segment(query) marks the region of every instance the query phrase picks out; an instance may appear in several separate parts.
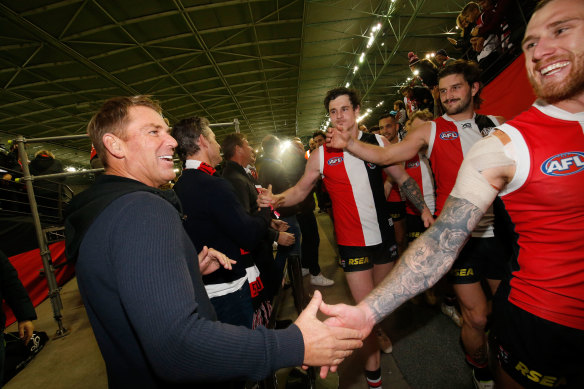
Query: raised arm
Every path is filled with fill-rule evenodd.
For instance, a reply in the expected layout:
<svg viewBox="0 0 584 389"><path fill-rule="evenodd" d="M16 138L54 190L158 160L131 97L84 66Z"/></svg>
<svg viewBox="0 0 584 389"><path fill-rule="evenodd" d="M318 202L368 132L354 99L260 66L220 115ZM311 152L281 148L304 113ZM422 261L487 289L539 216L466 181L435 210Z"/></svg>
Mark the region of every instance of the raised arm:
<svg viewBox="0 0 584 389"><path fill-rule="evenodd" d="M265 198L265 193L259 195L265 199L263 200L269 200L275 207L292 206L301 202L306 198L318 180L320 175L319 160L320 150L318 149L311 153L306 165L304 174L300 179L297 184L280 194L271 196L271 200Z"/></svg>
<svg viewBox="0 0 584 389"><path fill-rule="evenodd" d="M389 165L409 160L416 155L416 153L427 146L431 127L430 122L421 126L409 134L402 142L385 147L381 147L365 143L351 137L348 131L333 128L329 128L327 135L327 144L335 148L344 148L359 158L363 160L381 165Z"/></svg>

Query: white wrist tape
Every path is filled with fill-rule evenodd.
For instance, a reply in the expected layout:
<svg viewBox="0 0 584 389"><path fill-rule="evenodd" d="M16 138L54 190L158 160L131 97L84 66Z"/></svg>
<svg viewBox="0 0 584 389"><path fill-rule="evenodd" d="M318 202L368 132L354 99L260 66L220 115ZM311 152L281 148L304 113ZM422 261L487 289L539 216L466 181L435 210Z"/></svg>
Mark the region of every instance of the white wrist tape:
<svg viewBox="0 0 584 389"><path fill-rule="evenodd" d="M486 211L499 191L493 187L481 173L487 169L499 167L515 165L515 162L505 154L504 144L495 136L489 136L474 144L465 157L458 174L456 183L450 195L458 198L467 200L476 206L484 212Z"/></svg>

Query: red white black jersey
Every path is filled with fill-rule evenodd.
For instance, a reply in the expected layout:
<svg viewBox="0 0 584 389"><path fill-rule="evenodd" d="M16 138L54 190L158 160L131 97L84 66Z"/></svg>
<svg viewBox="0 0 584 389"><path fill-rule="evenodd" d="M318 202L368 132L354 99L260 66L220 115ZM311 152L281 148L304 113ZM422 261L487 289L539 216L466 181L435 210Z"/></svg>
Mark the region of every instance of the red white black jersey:
<svg viewBox="0 0 584 389"><path fill-rule="evenodd" d="M429 210L434 214L435 210L434 178L427 158L422 153L418 153L416 156L405 162L405 170L416 182L421 189L424 200ZM406 203L406 213L413 215L421 215L420 211L408 200Z"/></svg>
<svg viewBox="0 0 584 389"><path fill-rule="evenodd" d="M390 216L383 188L382 167L359 159L350 153L341 149L332 149L324 145L319 148L319 158L320 170L325 187L331 198L337 241L338 245L363 247L380 244L391 236L393 223ZM382 138L378 135L359 132L358 138L365 142L383 146Z"/></svg>
<svg viewBox="0 0 584 389"><path fill-rule="evenodd" d="M500 195L519 235L518 271L513 272L509 301L522 309L547 320L584 331L584 194L584 112L571 114L552 105L536 102L532 107L508 123L498 127L510 137L515 151L516 174Z"/></svg>
<svg viewBox="0 0 584 389"><path fill-rule="evenodd" d="M431 122L432 124L428 148L426 155L430 162L435 179L436 187L436 215L440 214L446 200L453 188L464 157L473 145L492 129L485 129L481 132L475 121L476 114L470 119L459 121L455 121L446 114ZM494 215L491 206L472 233L472 237L494 237L493 229ZM488 116L495 125L500 124L494 116Z"/></svg>

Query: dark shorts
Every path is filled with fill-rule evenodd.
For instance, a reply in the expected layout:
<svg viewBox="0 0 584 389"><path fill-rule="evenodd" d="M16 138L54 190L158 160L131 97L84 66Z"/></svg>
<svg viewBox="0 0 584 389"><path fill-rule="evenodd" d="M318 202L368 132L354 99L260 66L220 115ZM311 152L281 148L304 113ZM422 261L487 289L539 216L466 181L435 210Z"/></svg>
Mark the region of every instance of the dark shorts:
<svg viewBox="0 0 584 389"><path fill-rule="evenodd" d="M420 215L416 215L408 214L406 216L406 226L408 242L411 242L418 238L426 229Z"/></svg>
<svg viewBox="0 0 584 389"><path fill-rule="evenodd" d="M390 215L393 221L399 221L404 219L406 215L406 202L404 201L401 201L397 202L387 202Z"/></svg>
<svg viewBox="0 0 584 389"><path fill-rule="evenodd" d="M345 272L365 271L364 270L372 269L374 264L380 265L392 262L398 258L397 245L394 239L374 246L359 247L355 246L338 246L339 254L340 255L339 264Z"/></svg>
<svg viewBox="0 0 584 389"><path fill-rule="evenodd" d="M479 238L471 237L462 250L453 265L447 276L448 281L453 284L466 284L479 282L483 279L501 280L506 275L506 269L505 254L500 244L500 241L495 238Z"/></svg>
<svg viewBox="0 0 584 389"><path fill-rule="evenodd" d="M491 332L491 340L501 367L516 381L526 388L584 388L584 331L564 326L541 318L523 310L508 301L506 297L497 297L494 303L494 326Z"/></svg>

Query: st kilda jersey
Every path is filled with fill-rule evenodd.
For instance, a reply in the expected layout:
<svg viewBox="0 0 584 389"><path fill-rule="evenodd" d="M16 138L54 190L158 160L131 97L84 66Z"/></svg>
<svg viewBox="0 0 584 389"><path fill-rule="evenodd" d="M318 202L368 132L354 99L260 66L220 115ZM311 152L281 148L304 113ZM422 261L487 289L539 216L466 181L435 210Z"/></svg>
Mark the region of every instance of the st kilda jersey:
<svg viewBox="0 0 584 389"><path fill-rule="evenodd" d="M584 112L571 114L552 105L536 102L530 109L498 128L506 133L511 139L517 161L515 176L500 194L519 236L518 270L513 272L509 301L524 310L544 319L584 331Z"/></svg>
<svg viewBox="0 0 584 389"><path fill-rule="evenodd" d="M493 128L485 127L480 128L476 122L487 118L494 126L500 125L494 116L475 115L469 120L455 121L446 114L431 121L432 125L428 148L426 155L430 162L435 179L436 205L436 215L440 214L446 200L453 188L464 157L473 145L485 136ZM473 232L472 237L494 237L493 229L494 215L491 206Z"/></svg>
<svg viewBox="0 0 584 389"><path fill-rule="evenodd" d="M338 245L363 247L376 245L388 240L393 232L393 226L384 192L382 174L382 167L372 163L366 162L341 149L332 149L324 145L320 147L320 170L325 187L331 198L337 241ZM382 138L378 135L359 132L358 139L364 142L383 146Z"/></svg>

